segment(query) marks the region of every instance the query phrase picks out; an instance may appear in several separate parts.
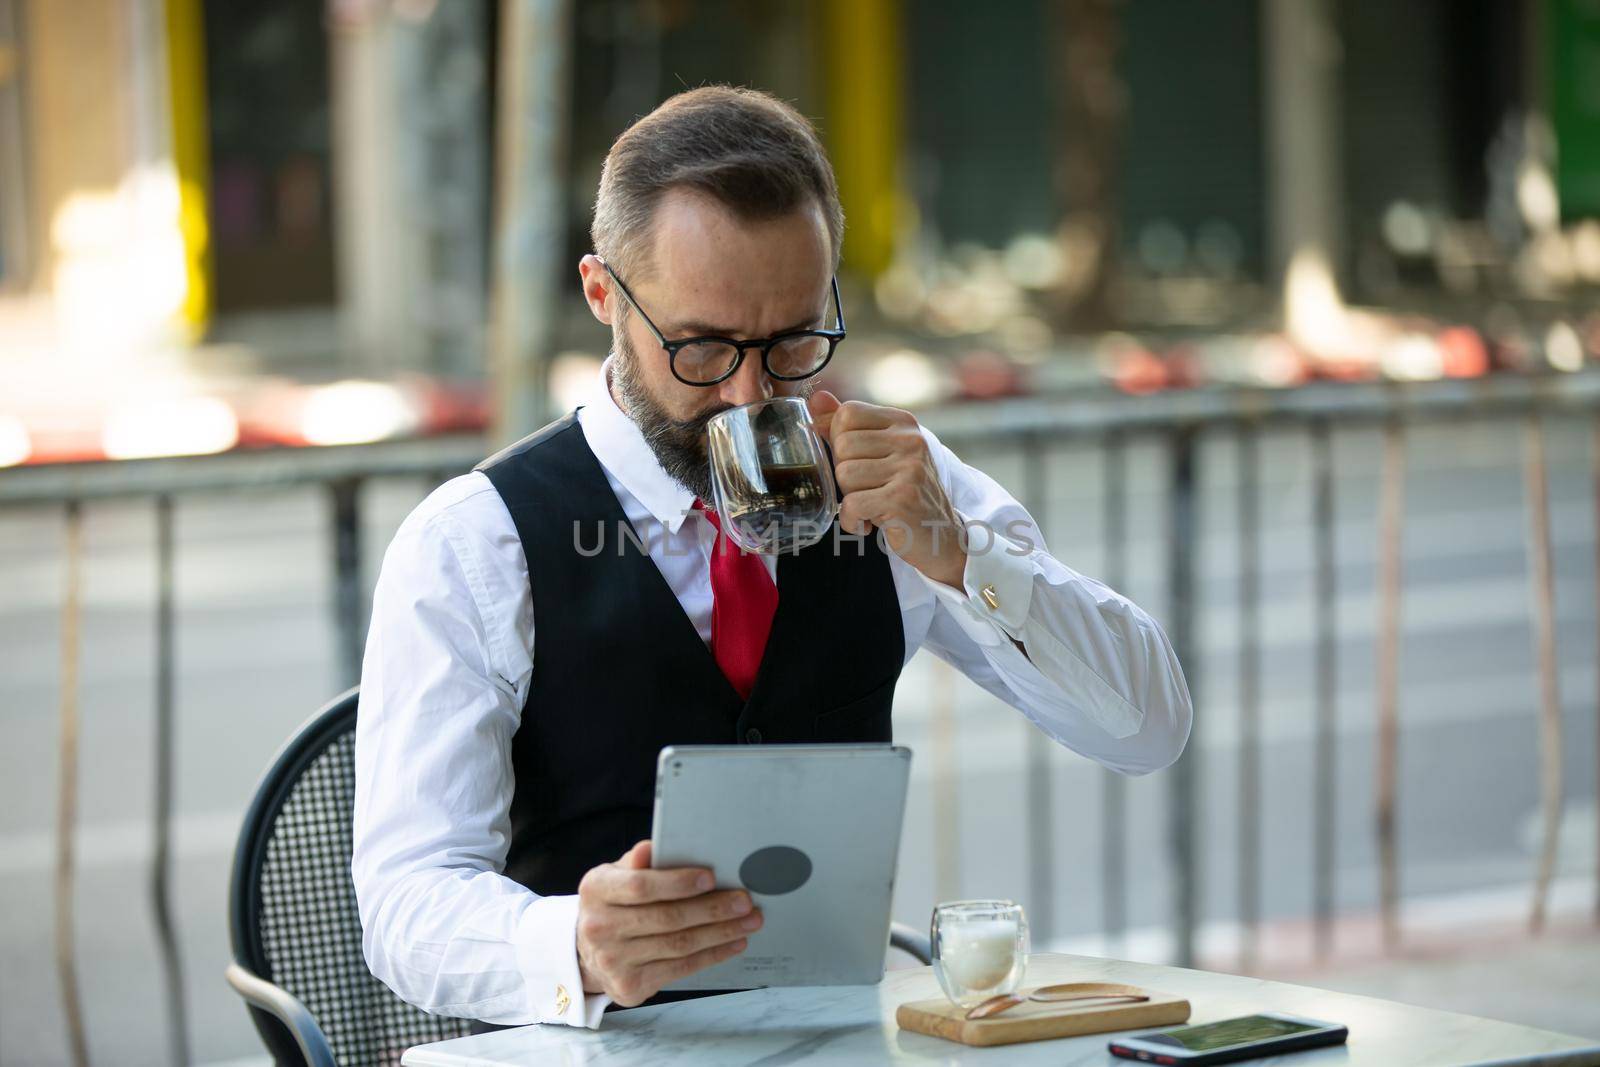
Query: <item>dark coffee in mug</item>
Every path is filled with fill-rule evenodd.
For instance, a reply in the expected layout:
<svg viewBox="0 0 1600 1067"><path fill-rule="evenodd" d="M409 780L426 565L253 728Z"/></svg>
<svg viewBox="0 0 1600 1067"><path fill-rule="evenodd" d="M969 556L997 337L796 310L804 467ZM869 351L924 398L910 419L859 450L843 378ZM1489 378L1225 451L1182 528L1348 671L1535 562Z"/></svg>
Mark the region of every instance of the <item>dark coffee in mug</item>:
<svg viewBox="0 0 1600 1067"><path fill-rule="evenodd" d="M721 412L708 423L708 443L715 504L729 538L744 550L768 553L793 552L820 541L834 520L838 505L830 454L812 425L805 399L798 397L777 397Z"/></svg>
<svg viewBox="0 0 1600 1067"><path fill-rule="evenodd" d="M736 496L737 503L730 504L729 520L739 525L754 540L764 543L785 542L795 533L805 533L795 529L797 524L818 525L819 509L827 495L818 466L813 463L800 465L762 465L759 469L762 486L750 486L747 495ZM811 529L813 537L819 531Z"/></svg>

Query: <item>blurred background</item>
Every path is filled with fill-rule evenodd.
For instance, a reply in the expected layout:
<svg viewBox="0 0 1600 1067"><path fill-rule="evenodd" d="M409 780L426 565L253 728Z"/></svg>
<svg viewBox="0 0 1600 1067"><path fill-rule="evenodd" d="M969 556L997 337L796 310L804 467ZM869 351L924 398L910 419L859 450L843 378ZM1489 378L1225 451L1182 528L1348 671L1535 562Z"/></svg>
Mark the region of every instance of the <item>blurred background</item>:
<svg viewBox="0 0 1600 1067"><path fill-rule="evenodd" d="M907 407L1030 506L1060 559L1123 590L1162 621L1180 649L1196 702L1196 733L1178 766L1126 781L1058 747L930 656L913 661L896 704L896 739L917 753L895 913L919 926L937 899L1010 896L1029 908L1035 945L1295 979L1600 1038L1596 524L1600 480L1600 0L815 0L0 0L0 834L0 1065L69 1063L75 1024L92 1058L130 1063L254 1061L262 1049L224 981L228 868L240 817L274 751L316 707L357 678L369 592L393 529L432 486L592 394L609 335L588 316L575 281L600 165L615 134L672 92L711 81L761 86L813 116L834 160L848 221L842 284L851 334L826 383L841 394Z"/></svg>

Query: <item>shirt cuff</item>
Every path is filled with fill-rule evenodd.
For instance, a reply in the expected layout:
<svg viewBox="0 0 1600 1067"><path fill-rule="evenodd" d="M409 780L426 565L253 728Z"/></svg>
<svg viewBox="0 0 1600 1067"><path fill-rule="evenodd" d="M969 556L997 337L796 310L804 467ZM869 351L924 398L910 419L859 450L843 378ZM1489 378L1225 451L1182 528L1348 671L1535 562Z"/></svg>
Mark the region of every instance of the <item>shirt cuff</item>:
<svg viewBox="0 0 1600 1067"><path fill-rule="evenodd" d="M963 517L967 558L963 574L963 588L959 590L924 576L937 595L947 606L963 630L980 646L992 647L1009 643L1009 639L1021 640L1031 605L1036 569L1025 546L999 533L991 525L967 520Z"/></svg>
<svg viewBox="0 0 1600 1067"><path fill-rule="evenodd" d="M528 907L519 921L517 941L518 965L527 989L529 1013L534 1022L555 1023L596 1029L611 998L604 994L584 994L575 941L579 898L575 895L541 896Z"/></svg>

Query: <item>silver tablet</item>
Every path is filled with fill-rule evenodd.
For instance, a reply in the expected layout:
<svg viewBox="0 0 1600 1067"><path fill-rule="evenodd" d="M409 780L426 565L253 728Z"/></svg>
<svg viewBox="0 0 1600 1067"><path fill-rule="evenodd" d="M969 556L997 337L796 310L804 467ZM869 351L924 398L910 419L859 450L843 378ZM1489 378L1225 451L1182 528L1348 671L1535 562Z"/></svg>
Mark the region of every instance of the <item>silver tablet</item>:
<svg viewBox="0 0 1600 1067"><path fill-rule="evenodd" d="M670 989L734 989L774 986L873 984L882 979L889 936L890 914L911 757L909 748L886 745L755 745L665 747L659 756L653 818L652 857L654 867L704 866L713 869L718 889L747 888L766 920L740 955L666 986Z"/></svg>

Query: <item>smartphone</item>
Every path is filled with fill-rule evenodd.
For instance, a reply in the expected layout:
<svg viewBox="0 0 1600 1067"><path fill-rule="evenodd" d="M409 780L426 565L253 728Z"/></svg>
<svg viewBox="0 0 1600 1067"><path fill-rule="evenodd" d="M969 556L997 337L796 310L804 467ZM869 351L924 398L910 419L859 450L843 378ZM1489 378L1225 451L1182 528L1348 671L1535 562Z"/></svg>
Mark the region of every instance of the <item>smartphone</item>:
<svg viewBox="0 0 1600 1067"><path fill-rule="evenodd" d="M1349 1033L1344 1025L1270 1012L1210 1023L1142 1034L1112 1041L1108 1047L1115 1056L1159 1064L1204 1065L1226 1063L1296 1050L1344 1043Z"/></svg>

